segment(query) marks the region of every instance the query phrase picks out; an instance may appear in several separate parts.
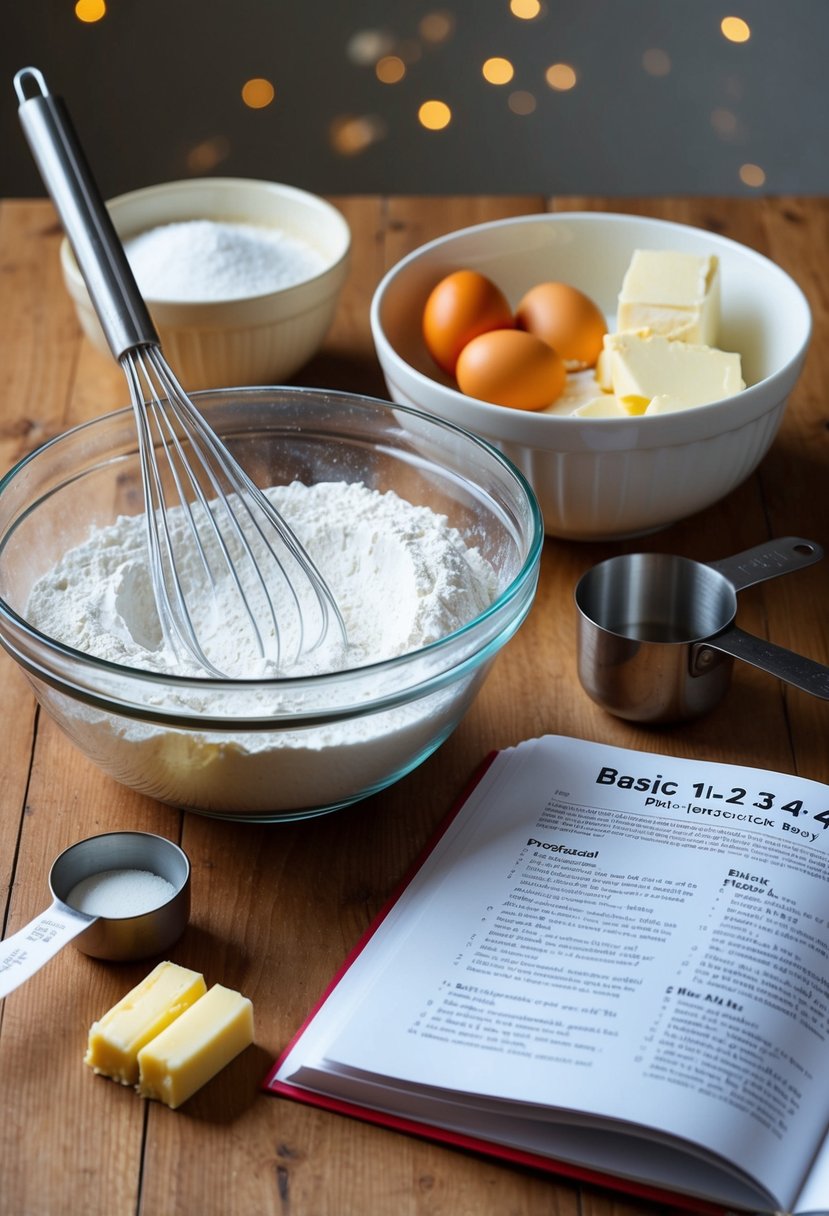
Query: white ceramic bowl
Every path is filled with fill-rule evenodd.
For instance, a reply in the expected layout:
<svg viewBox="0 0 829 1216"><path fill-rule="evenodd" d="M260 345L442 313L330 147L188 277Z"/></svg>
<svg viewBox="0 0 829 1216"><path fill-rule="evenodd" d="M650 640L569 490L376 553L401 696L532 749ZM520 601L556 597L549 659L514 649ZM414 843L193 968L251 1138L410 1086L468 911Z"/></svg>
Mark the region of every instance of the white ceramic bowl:
<svg viewBox="0 0 829 1216"><path fill-rule="evenodd" d="M543 538L541 515L527 482L498 452L466 431L414 410L354 395L301 388L249 388L197 394L196 403L256 481L263 485L340 480L397 492L409 502L439 511L490 562L497 574L497 598L476 617L444 637L398 657L331 674L268 680L198 679L155 673L105 661L45 636L26 621L26 607L32 583L67 549L87 538L93 528L142 509L141 471L131 410L108 414L56 437L20 462L0 482L0 642L26 673L41 704L89 758L118 781L162 801L215 816L248 820L277 821L319 815L377 792L407 774L444 742L468 709L498 653L524 620L535 595Z"/></svg>
<svg viewBox="0 0 829 1216"><path fill-rule="evenodd" d="M432 241L403 258L381 281L371 303L371 327L377 353L392 400L417 406L471 430L498 446L525 474L539 498L547 534L582 540L614 539L657 530L715 503L742 482L758 464L773 440L804 359L812 324L805 296L791 278L767 258L731 240L687 225L622 214L558 213L513 218L470 227ZM713 253L721 260L722 322L718 346L741 353L746 390L724 401L664 415L620 419L584 418L511 410L465 396L439 371L426 350L421 333L421 312L431 288L447 273L466 266L486 274L500 286L513 306L532 285L547 279L561 279L582 289L614 320L617 295L633 251L638 248Z"/></svg>
<svg viewBox="0 0 829 1216"><path fill-rule="evenodd" d="M187 389L279 383L303 365L318 350L333 319L339 295L348 270L350 230L342 214L324 199L296 188L272 182L229 178L200 178L153 185L112 199L106 203L121 241L163 224L197 219L261 225L275 228L307 243L322 255L325 267L311 278L273 292L233 299L192 302L146 299L167 359ZM111 354L69 243L65 238L60 248L63 275L84 332L101 351Z"/></svg>

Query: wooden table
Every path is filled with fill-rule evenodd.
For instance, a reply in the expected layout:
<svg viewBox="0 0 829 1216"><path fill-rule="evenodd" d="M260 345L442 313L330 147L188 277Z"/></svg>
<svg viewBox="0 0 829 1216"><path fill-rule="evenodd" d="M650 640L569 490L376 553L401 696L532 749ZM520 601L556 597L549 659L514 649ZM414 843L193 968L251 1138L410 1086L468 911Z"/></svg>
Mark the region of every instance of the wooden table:
<svg viewBox="0 0 829 1216"><path fill-rule="evenodd" d="M386 395L368 331L369 298L383 271L414 246L462 225L525 212L580 209L619 210L688 222L733 237L767 254L795 277L810 298L816 324L811 352L778 437L757 473L719 505L654 537L613 545L546 541L537 602L524 626L500 656L471 712L439 752L394 787L342 813L295 825L255 826L218 822L178 812L121 787L97 771L36 707L28 686L7 655L0 653L0 712L4 739L0 801L0 885L6 935L46 906L48 865L66 845L101 830L133 828L166 834L183 844L193 865L193 921L172 957L252 997L257 1014L256 1044L178 1113L140 1100L130 1091L93 1075L81 1064L89 1023L143 976L148 966L100 964L68 948L0 1006L0 1207L1 1216L123 1216L187 1213L301 1216L439 1215L635 1216L656 1209L264 1095L258 1087L265 1072L488 751L545 732L788 771L829 782L829 706L740 664L727 700L706 719L677 729L640 729L604 715L582 693L575 674L572 588L581 571L615 552L647 547L712 560L778 535L797 534L829 545L829 379L829 210L821 200L621 200L525 198L337 198L354 231L354 265L325 351L303 370L296 382ZM82 339L60 277L57 251L61 234L47 202L8 201L0 207L0 472L46 438L127 400L121 372ZM740 621L746 628L829 663L829 561L741 594Z"/></svg>

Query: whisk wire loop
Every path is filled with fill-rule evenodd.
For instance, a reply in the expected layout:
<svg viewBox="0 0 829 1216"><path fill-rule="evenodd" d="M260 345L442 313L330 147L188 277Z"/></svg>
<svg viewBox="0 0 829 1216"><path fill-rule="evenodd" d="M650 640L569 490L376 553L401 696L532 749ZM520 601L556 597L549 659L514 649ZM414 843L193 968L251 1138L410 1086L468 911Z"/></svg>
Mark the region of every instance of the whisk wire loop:
<svg viewBox="0 0 829 1216"><path fill-rule="evenodd" d="M286 580L286 588L297 612L302 612L299 598L282 561L259 524L249 499L250 495L261 494L252 482L242 476L243 471L227 458L227 450L194 410L170 369L161 361L156 370L167 395L166 403L182 430L209 481L213 494L209 503L205 498L199 480L185 457L177 434L164 410L156 408L159 402L153 401L153 409L167 425L168 433L199 502L205 511L216 516L220 510L224 510L226 519L244 554L251 561L253 574L265 595L273 630L278 637L279 627L273 603L267 593L267 587L261 567L257 565L243 527L235 511L243 506L247 518ZM217 518L217 538L229 571L241 594L242 590L238 574L229 554L220 526L221 520ZM266 652L255 618L246 604L251 625L258 635L258 646L262 655ZM219 467L235 497L228 498L216 472ZM304 649L304 621L300 615L300 649ZM268 513L271 504L262 494L260 508ZM190 512L192 527L197 532L194 520ZM169 459L171 452L164 443Z"/></svg>
<svg viewBox="0 0 829 1216"><path fill-rule="evenodd" d="M260 490L197 411L154 343L124 353L121 362L127 376L138 429L142 479L147 508L147 532L152 578L165 640L179 658L190 656L212 675L223 675L204 651L188 603L181 563L195 555L211 595L222 580L230 580L249 625L258 657L280 664L285 657L280 615L289 609L296 629L290 660L313 652L324 642L333 624L344 646L347 633L338 605L309 555L265 494ZM172 508L176 509L189 540L184 547L171 523ZM309 640L307 625L312 614L317 627ZM279 612L273 595L275 579L279 584Z"/></svg>
<svg viewBox="0 0 829 1216"><path fill-rule="evenodd" d="M275 540L303 570L316 599L320 615L320 626L317 638L311 645L306 645L304 635L305 616L300 616L300 650L315 649L325 637L333 616L342 640L345 640L345 625L338 606L313 560L274 505L238 463L192 403L158 348L150 347L148 353L167 394L167 399L184 429L206 472L212 477L217 466L233 490L236 505L244 507L247 518L286 580L286 588L298 611L302 608L296 585L288 576L288 572L275 544ZM238 521L230 500L219 490L220 503L228 512L236 529ZM267 591L261 569L254 563L255 574ZM248 552L249 548L243 529L238 528L238 534ZM211 465L210 456L216 464Z"/></svg>
<svg viewBox="0 0 829 1216"><path fill-rule="evenodd" d="M138 447L146 520L146 533L150 570L162 632L166 643L180 661L192 657L211 675L222 676L202 651L179 580L168 576L173 562L173 550L167 513L168 507L159 467L155 455L155 443L149 417L149 407L144 400L141 382L135 360L127 354L122 360L122 366L127 378L138 436ZM200 554L206 574L212 581L212 574L197 532L194 528L196 548Z"/></svg>

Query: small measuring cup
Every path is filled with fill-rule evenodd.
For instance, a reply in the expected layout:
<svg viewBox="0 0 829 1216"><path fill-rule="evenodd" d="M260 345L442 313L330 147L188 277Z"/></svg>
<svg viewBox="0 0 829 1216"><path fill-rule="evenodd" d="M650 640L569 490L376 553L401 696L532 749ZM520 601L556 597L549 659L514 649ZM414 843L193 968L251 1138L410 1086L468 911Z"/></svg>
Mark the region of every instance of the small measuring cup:
<svg viewBox="0 0 829 1216"><path fill-rule="evenodd" d="M574 592L578 613L578 677L591 699L619 717L640 722L676 722L699 716L715 706L727 689L735 656L815 696L829 699L829 668L735 627L737 592L756 583L811 565L824 555L819 544L793 536L769 542L731 557L709 563L663 554L636 554L613 557L593 567L579 581Z"/></svg>
<svg viewBox="0 0 829 1216"><path fill-rule="evenodd" d="M180 937L188 923L190 906L190 863L184 851L166 838L148 833L124 831L100 834L77 842L58 855L49 872L49 886L54 900L50 907L0 944L0 999L18 987L70 941L84 954L100 959L124 961L141 959L164 951ZM103 916L87 914L70 906L65 900L80 881L113 870L149 871L170 883L174 893L164 903L140 914Z"/></svg>

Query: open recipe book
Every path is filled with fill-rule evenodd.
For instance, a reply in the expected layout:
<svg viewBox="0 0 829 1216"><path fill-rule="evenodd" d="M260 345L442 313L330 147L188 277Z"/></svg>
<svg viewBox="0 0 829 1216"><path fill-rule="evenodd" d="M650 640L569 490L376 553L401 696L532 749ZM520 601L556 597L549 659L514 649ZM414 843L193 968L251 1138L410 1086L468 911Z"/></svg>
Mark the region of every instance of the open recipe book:
<svg viewBox="0 0 829 1216"><path fill-rule="evenodd" d="M829 787L793 776L634 751L550 735L497 754L400 893L373 928L265 1082L270 1091L424 1136L686 1207L689 1211L829 1212Z"/></svg>

